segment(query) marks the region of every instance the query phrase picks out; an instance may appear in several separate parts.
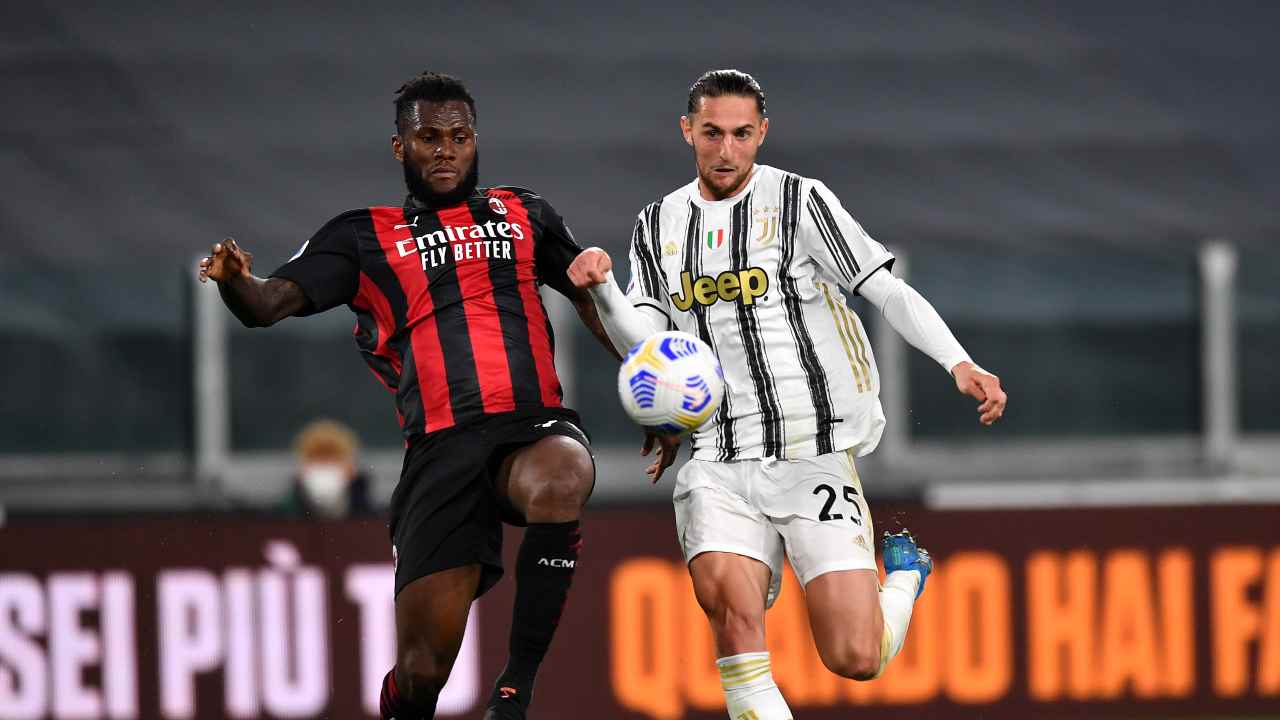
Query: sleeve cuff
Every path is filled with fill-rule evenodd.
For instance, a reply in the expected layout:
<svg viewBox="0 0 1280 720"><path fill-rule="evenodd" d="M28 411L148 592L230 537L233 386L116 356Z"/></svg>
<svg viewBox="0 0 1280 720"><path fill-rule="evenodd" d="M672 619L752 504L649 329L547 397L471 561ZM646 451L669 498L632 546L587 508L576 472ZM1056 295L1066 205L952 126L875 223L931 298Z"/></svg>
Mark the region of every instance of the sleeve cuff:
<svg viewBox="0 0 1280 720"><path fill-rule="evenodd" d="M945 371L950 374L957 365L963 362L968 362L972 363L971 357L961 349L958 355L953 355L943 359L942 364Z"/></svg>
<svg viewBox="0 0 1280 720"><path fill-rule="evenodd" d="M854 278L852 283L851 292L857 293L859 287L879 269L884 268L891 271L895 258L891 252L885 252L876 256L869 262L864 265L858 275Z"/></svg>
<svg viewBox="0 0 1280 720"><path fill-rule="evenodd" d="M316 300L313 289L308 286L301 278L289 272L288 267L283 267L270 274L267 279L277 278L289 281L293 283L299 287L307 301L307 305L301 310L294 314L297 317L303 317L317 314L319 305Z"/></svg>
<svg viewBox="0 0 1280 720"><path fill-rule="evenodd" d="M641 296L629 298L632 305L636 307L648 307L662 314L669 323L671 320L671 316L667 309L658 301L648 297Z"/></svg>

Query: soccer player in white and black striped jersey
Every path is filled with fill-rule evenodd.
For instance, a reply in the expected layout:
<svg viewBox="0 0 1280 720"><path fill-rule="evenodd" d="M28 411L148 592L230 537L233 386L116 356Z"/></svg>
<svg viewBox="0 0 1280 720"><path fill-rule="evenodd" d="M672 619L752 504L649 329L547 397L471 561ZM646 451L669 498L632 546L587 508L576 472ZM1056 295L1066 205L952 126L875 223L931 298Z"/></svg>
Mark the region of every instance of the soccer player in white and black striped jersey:
<svg viewBox="0 0 1280 720"><path fill-rule="evenodd" d="M879 375L864 328L840 291L863 295L909 343L932 357L951 374L958 390L979 400L980 421L987 426L1002 417L1007 397L997 377L974 364L929 302L891 272L893 256L861 228L824 183L754 162L769 129L763 90L751 76L733 69L707 72L692 86L680 128L694 151L698 177L641 210L631 238L631 279L624 294L613 279L611 258L598 247L583 251L568 268L571 281L592 292L608 335L621 353L651 334L671 327L697 335L716 350L724 371L727 394L716 416L694 434L692 459L680 469L674 493L678 532L698 600L712 624L729 717L733 719L786 720L793 717L773 681L764 636L764 614L778 592L784 551L803 585L817 649L829 670L854 680L876 678L902 646L914 603L933 565L907 532L884 537L885 585L879 586L870 514L854 462L875 449L886 421L878 397ZM677 442L666 436L648 473L655 482L674 458Z"/></svg>

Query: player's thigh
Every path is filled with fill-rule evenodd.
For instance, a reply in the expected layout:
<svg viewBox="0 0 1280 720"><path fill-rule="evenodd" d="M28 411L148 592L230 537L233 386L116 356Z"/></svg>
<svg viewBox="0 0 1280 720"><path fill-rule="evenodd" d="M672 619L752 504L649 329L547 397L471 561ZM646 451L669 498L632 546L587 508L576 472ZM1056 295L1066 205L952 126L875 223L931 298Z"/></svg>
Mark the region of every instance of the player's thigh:
<svg viewBox="0 0 1280 720"><path fill-rule="evenodd" d="M827 572L813 579L804 587L812 634L820 655L826 660L841 657L857 646L862 645L877 652L884 621L879 602L879 576L876 570L861 569Z"/></svg>
<svg viewBox="0 0 1280 720"><path fill-rule="evenodd" d="M476 597L482 574L481 564L470 564L433 573L416 579L404 587L395 599L395 618L397 642L397 663L409 673L438 679L441 683L449 674L462 642L472 602Z"/></svg>

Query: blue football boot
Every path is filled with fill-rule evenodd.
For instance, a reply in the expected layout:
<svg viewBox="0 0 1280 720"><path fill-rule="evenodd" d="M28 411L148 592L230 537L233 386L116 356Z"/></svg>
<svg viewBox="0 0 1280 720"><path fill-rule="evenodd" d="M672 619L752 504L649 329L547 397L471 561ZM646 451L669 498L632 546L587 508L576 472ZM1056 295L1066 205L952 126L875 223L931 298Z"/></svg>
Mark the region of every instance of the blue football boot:
<svg viewBox="0 0 1280 720"><path fill-rule="evenodd" d="M901 570L915 570L919 574L920 580L916 598L924 591L925 582L933 567L933 562L927 550L918 547L917 542L908 530L904 529L900 532L892 533L885 531L882 541L882 554L885 571L889 573Z"/></svg>

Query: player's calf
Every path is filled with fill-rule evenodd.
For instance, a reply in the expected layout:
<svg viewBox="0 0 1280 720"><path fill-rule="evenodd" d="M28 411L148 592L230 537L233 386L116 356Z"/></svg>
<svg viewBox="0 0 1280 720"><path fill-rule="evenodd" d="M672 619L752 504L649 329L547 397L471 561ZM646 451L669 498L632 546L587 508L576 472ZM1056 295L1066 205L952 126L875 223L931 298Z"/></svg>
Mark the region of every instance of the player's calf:
<svg viewBox="0 0 1280 720"><path fill-rule="evenodd" d="M479 565L468 565L432 573L413 580L400 591L395 600L397 643L396 665L384 680L381 699L383 717L398 720L415 720L433 717L439 694L448 678L461 645L471 604L475 596L481 572Z"/></svg>
<svg viewBox="0 0 1280 720"><path fill-rule="evenodd" d="M713 551L699 554L691 561L689 568L696 598L708 619L720 657L765 650L765 599L770 579L770 568L759 561L731 553Z"/></svg>
<svg viewBox="0 0 1280 720"><path fill-rule="evenodd" d="M718 647L725 648L721 652L734 653L751 648L759 648L764 646L764 626L763 615L740 611L727 605L714 608L704 608Z"/></svg>

